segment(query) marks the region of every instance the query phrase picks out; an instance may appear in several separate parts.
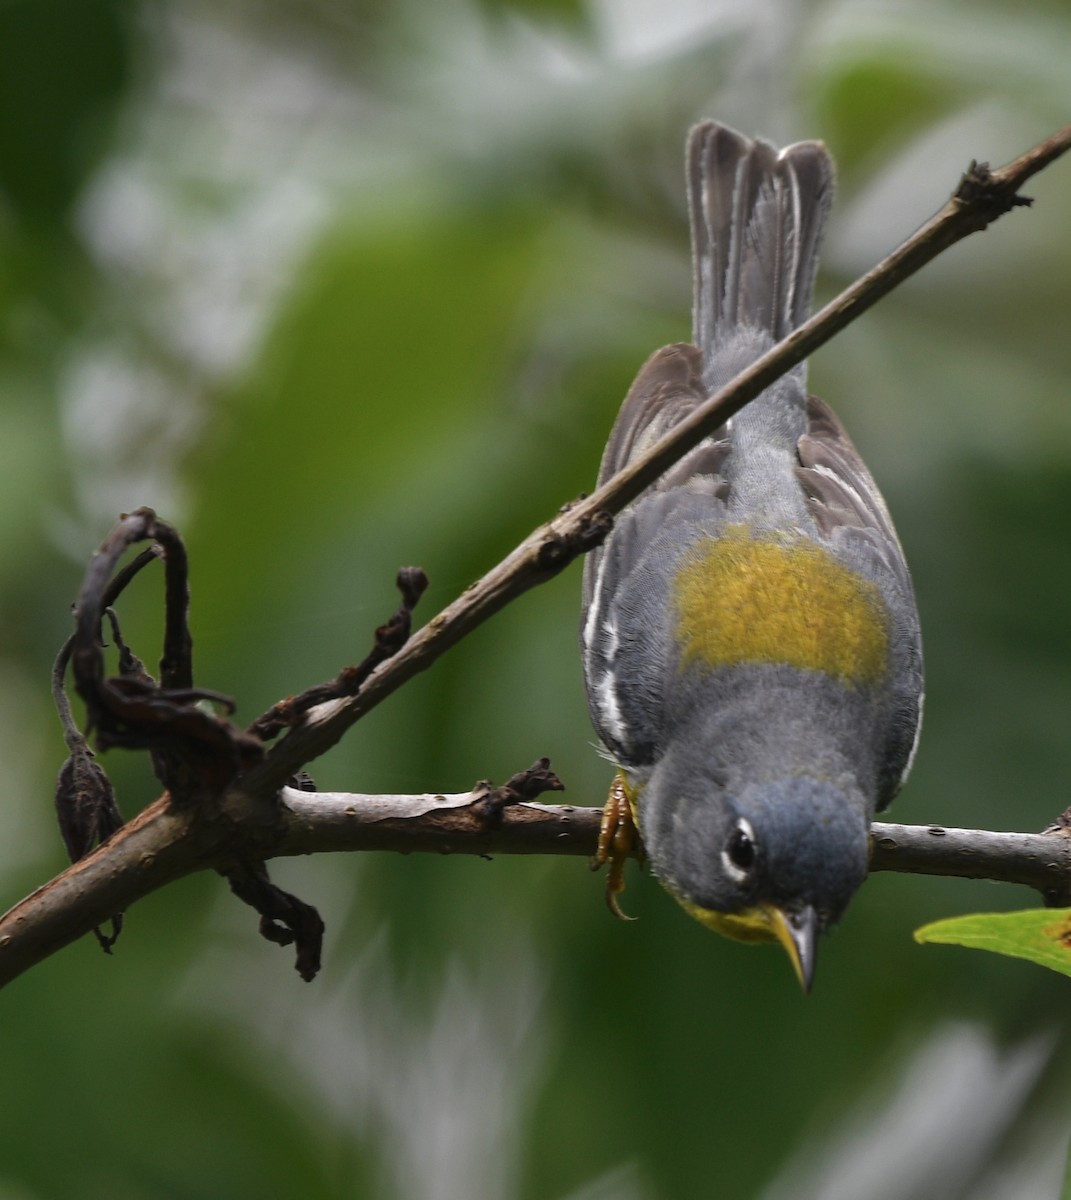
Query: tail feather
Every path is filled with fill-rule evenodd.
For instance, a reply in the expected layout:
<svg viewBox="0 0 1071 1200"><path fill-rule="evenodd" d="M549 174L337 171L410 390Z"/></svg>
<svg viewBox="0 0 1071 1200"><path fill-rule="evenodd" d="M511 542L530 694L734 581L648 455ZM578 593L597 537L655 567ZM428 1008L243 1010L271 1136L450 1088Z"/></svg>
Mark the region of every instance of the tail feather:
<svg viewBox="0 0 1071 1200"><path fill-rule="evenodd" d="M753 141L716 122L705 122L691 131L688 148L689 197L694 259L694 339L709 364L721 337L742 326L763 330L779 341L806 319L810 306L822 231L832 199L834 176L833 162L821 142L800 142L781 151L762 141Z"/></svg>

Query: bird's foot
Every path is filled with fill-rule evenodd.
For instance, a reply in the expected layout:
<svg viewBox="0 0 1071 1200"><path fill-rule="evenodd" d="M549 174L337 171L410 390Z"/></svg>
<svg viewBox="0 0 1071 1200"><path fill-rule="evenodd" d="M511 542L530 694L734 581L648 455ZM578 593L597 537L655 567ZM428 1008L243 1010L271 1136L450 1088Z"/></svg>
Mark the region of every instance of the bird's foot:
<svg viewBox="0 0 1071 1200"><path fill-rule="evenodd" d="M626 861L633 856L642 862L644 855L638 830L634 822L628 796L628 786L622 773L618 772L614 778L603 810L596 852L590 865L594 871L609 863L606 894L607 905L615 917L622 920L635 920L621 909L618 898L624 889L624 870Z"/></svg>

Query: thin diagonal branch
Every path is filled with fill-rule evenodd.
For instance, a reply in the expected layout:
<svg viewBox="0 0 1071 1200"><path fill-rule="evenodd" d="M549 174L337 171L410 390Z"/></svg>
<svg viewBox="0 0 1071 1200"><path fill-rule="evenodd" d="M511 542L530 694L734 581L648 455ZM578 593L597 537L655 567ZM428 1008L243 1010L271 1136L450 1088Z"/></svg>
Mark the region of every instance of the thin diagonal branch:
<svg viewBox="0 0 1071 1200"><path fill-rule="evenodd" d="M995 172L974 162L945 206L885 259L685 419L655 445L590 496L570 506L537 530L419 631L395 655L377 669L353 696L315 708L304 723L275 745L263 761L245 773L236 786L246 792L273 792L301 767L333 746L353 723L516 597L555 576L576 557L600 542L615 515L670 466L775 381L950 246L992 223L1009 210L1029 204L1017 191L1028 179L1071 148L1071 129L1069 125Z"/></svg>

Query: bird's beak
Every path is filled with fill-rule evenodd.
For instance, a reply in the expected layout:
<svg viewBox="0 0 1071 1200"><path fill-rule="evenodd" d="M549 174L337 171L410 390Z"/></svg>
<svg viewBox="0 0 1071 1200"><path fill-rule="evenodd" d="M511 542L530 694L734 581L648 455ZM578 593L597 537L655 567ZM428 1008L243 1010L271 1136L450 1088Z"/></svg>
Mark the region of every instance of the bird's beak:
<svg viewBox="0 0 1071 1200"><path fill-rule="evenodd" d="M806 906L796 912L787 912L771 905L766 911L773 932L788 954L805 994L809 994L812 986L816 961L818 918L813 906Z"/></svg>

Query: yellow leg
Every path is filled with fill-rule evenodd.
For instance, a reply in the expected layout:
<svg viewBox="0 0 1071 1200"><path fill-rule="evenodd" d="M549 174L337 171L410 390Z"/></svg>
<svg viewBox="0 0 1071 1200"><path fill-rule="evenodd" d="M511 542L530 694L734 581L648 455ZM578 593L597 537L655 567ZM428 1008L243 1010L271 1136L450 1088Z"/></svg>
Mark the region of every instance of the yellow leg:
<svg viewBox="0 0 1071 1200"><path fill-rule="evenodd" d="M619 906L618 897L624 890L624 870L626 861L632 856L643 862L643 852L638 831L634 822L628 796L627 784L622 773L618 772L614 777L603 812L596 852L591 864L593 871L608 863L606 902L614 916L622 920L633 920Z"/></svg>

